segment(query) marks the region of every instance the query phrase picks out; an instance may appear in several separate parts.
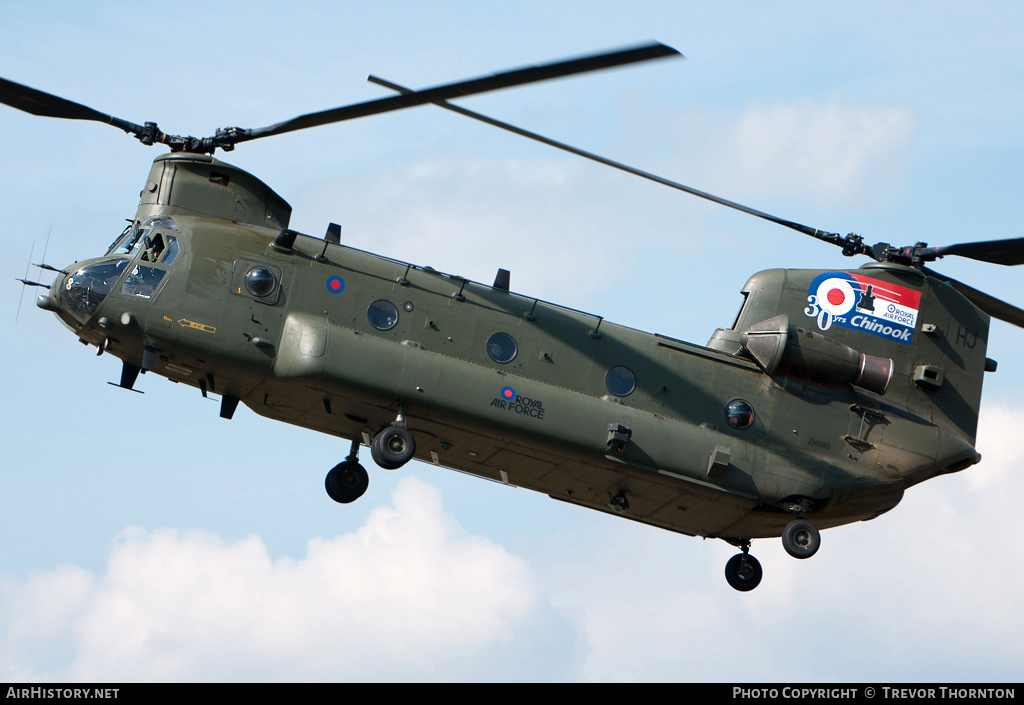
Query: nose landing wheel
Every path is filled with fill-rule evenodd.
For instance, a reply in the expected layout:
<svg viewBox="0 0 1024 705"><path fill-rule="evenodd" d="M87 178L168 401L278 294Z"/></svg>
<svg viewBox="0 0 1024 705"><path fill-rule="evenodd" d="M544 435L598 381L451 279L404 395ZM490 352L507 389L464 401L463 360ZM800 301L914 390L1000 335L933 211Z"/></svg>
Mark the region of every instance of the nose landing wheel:
<svg viewBox="0 0 1024 705"><path fill-rule="evenodd" d="M353 460L346 460L335 466L327 475L325 479L325 487L328 494L334 501L341 503L351 503L363 495L368 487L369 481L367 472L359 463Z"/></svg>
<svg viewBox="0 0 1024 705"><path fill-rule="evenodd" d="M359 441L353 441L350 453L345 460L337 465L329 471L325 479L325 488L330 498L339 503L351 503L363 495L368 487L369 481L367 472L358 462Z"/></svg>

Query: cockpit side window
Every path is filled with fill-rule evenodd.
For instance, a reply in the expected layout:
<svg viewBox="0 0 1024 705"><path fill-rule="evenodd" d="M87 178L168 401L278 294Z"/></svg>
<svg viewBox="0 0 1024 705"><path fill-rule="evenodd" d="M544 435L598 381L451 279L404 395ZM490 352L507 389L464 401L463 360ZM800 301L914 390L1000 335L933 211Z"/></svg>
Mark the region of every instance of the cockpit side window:
<svg viewBox="0 0 1024 705"><path fill-rule="evenodd" d="M170 216L158 216L148 218L144 221L130 221L129 224L108 249L107 255L113 254L126 255L137 253L138 249L143 246L149 248L150 244L146 242L148 232L159 229L165 231L179 232L177 225ZM172 255L169 250L167 265L176 255L176 250ZM175 240L173 236L165 235L168 241Z"/></svg>
<svg viewBox="0 0 1024 705"><path fill-rule="evenodd" d="M180 248L176 237L160 230L143 227L151 222L147 220L142 227L137 227L126 232L114 246L111 251L119 255L138 256L120 288L120 294L143 299L150 299L155 295L168 270L143 263L157 264L166 266L172 264L180 253Z"/></svg>
<svg viewBox="0 0 1024 705"><path fill-rule="evenodd" d="M166 238L167 242L165 251L161 263L167 265L171 265L175 260L179 252L179 246L175 237L168 235Z"/></svg>
<svg viewBox="0 0 1024 705"><path fill-rule="evenodd" d="M136 249L145 238L149 230L142 228L132 228L124 233L120 239L113 246L108 254L129 255Z"/></svg>
<svg viewBox="0 0 1024 705"><path fill-rule="evenodd" d="M132 254L142 251L139 260L168 265L172 264L180 251L177 240L174 236L154 230L151 234L145 234L131 242L126 242L124 254Z"/></svg>
<svg viewBox="0 0 1024 705"><path fill-rule="evenodd" d="M143 299L150 299L155 295L168 270L162 267L150 266L144 263L168 265L174 262L180 251L176 237L153 229L149 234L143 234L133 242L131 249L131 253L138 253L138 257L121 286L121 294Z"/></svg>
<svg viewBox="0 0 1024 705"><path fill-rule="evenodd" d="M142 250L141 261L154 262L158 261L159 257L163 252L164 248L163 236L159 233L155 233L142 239Z"/></svg>
<svg viewBox="0 0 1024 705"><path fill-rule="evenodd" d="M110 255L119 245L123 241L135 232L139 225L138 221L129 221L129 223L121 233L109 247L106 254Z"/></svg>
<svg viewBox="0 0 1024 705"><path fill-rule="evenodd" d="M163 234L159 232L155 232L152 236L145 237L142 244L143 250L141 258L143 261L158 262L165 251L166 247Z"/></svg>
<svg viewBox="0 0 1024 705"><path fill-rule="evenodd" d="M140 264L136 264L125 279L121 289L123 295L147 299L151 298L166 274L166 270Z"/></svg>

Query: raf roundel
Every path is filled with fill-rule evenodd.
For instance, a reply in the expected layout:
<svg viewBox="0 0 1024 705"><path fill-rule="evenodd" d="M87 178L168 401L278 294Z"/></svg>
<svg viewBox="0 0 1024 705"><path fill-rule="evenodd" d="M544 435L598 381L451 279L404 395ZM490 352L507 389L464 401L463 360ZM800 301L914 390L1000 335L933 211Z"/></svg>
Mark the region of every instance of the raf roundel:
<svg viewBox="0 0 1024 705"><path fill-rule="evenodd" d="M326 286L328 291L333 294L339 294L343 292L345 288L345 283L343 279L337 276L331 276L326 281Z"/></svg>
<svg viewBox="0 0 1024 705"><path fill-rule="evenodd" d="M849 281L836 277L823 280L817 290L817 302L821 309L827 311L834 316L844 315L852 309L858 298L857 294Z"/></svg>
<svg viewBox="0 0 1024 705"><path fill-rule="evenodd" d="M515 390L510 387L506 387L501 390L501 394L502 398L510 401L516 399L516 394Z"/></svg>

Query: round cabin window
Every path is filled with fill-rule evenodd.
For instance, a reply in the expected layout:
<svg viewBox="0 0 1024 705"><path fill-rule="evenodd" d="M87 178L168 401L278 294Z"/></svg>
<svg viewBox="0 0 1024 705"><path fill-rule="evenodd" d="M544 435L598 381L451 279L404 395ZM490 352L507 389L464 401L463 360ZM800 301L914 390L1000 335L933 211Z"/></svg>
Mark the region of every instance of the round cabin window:
<svg viewBox="0 0 1024 705"><path fill-rule="evenodd" d="M377 300L368 307L367 314L368 319L372 326L379 330L384 331L394 328L398 321L399 316L397 308L390 301L384 300Z"/></svg>
<svg viewBox="0 0 1024 705"><path fill-rule="evenodd" d="M624 366L615 366L608 370L605 377L606 388L613 394L617 396L624 397L629 395L635 390L636 384L635 376L630 369Z"/></svg>
<svg viewBox="0 0 1024 705"><path fill-rule="evenodd" d="M753 408L747 401L740 399L736 399L729 402L725 408L725 415L728 425L735 429L745 429L749 427L753 424L755 416Z"/></svg>
<svg viewBox="0 0 1024 705"><path fill-rule="evenodd" d="M515 340L507 333L500 332L492 335L487 342L487 352L490 358L496 362L502 364L510 363L517 355L517 345Z"/></svg>

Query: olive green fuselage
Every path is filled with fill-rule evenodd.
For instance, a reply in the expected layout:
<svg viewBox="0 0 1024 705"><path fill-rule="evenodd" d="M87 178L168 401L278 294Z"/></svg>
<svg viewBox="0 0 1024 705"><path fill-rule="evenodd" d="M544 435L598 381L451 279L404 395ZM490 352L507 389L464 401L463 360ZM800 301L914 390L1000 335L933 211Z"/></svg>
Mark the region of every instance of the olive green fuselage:
<svg viewBox="0 0 1024 705"><path fill-rule="evenodd" d="M691 535L745 539L780 535L798 502L820 529L871 518L895 506L911 484L972 465L988 318L945 285L902 266L856 271L921 297L905 340L880 330L824 325L808 302L808 291L827 271L771 270L751 278L739 320L704 347L616 325L595 316L303 235L289 244L274 244L289 218L289 206L257 179L209 157L177 154L157 158L136 219L136 228L181 248L172 264L143 264L140 246L109 293L84 322L57 311L79 336L136 366L143 366L147 346L157 375L234 399L267 417L365 443L404 411L418 459L608 512L615 496L622 516ZM832 348L891 361L891 370L874 392L842 380L846 369L829 361ZM783 314L776 365L750 354L747 335L758 323ZM141 266L165 273L147 298L125 284ZM755 412L750 426L733 428L725 408L740 399ZM487 345L500 332L516 342L512 360L497 362ZM245 277L255 269L272 272L273 290L252 292ZM375 301L391 304L398 320L374 320Z"/></svg>

